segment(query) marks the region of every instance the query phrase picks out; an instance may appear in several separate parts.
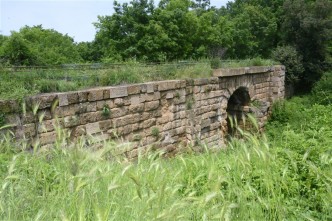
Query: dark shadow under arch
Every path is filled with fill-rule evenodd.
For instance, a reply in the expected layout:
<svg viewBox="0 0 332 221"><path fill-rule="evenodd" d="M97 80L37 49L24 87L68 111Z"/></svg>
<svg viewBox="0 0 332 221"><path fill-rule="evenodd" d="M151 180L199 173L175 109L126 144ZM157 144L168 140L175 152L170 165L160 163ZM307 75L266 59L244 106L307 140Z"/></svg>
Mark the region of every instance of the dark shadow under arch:
<svg viewBox="0 0 332 221"><path fill-rule="evenodd" d="M230 97L228 101L227 108L227 118L228 136L232 136L236 135L236 127L241 125L242 122L245 114L244 111L244 107L249 105L250 103L251 98L250 97L248 88L246 87L240 86L242 87L237 88Z"/></svg>

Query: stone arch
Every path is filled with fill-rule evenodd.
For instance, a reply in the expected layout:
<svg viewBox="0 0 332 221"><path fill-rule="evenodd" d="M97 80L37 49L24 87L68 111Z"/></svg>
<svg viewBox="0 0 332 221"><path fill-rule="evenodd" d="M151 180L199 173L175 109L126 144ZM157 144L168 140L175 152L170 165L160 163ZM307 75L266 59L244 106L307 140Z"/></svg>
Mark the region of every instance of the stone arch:
<svg viewBox="0 0 332 221"><path fill-rule="evenodd" d="M231 94L228 100L227 107L226 112L227 110L227 132L229 136L236 136L236 127L238 127L242 128L246 125L244 125L245 121L244 119L247 114L249 111L249 106L251 99L250 93L249 92L249 88L245 86L240 86Z"/></svg>

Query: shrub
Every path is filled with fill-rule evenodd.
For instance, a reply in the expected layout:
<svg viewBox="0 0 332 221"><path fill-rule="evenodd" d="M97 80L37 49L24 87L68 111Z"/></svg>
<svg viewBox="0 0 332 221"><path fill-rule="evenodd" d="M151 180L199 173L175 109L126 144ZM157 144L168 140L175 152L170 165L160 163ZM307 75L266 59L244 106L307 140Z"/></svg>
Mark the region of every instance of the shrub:
<svg viewBox="0 0 332 221"><path fill-rule="evenodd" d="M325 105L332 104L332 72L328 72L323 75L320 81L319 81L315 84L313 89L312 92L312 102Z"/></svg>
<svg viewBox="0 0 332 221"><path fill-rule="evenodd" d="M273 59L280 62L281 64L285 65L286 69L286 82L292 84L294 84L298 82L302 76L304 69L303 65L302 56L298 54L297 50L294 47L290 46L280 46L282 47L278 47L273 51L272 56Z"/></svg>

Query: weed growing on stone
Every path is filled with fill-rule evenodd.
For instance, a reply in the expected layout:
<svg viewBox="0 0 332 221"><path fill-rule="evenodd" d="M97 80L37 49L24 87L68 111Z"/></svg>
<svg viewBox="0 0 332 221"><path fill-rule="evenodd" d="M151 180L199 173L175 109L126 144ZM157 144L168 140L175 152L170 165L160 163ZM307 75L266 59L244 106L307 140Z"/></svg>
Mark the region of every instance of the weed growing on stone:
<svg viewBox="0 0 332 221"><path fill-rule="evenodd" d="M105 104L103 107L102 111L102 115L106 118L110 116L111 115L111 111L109 105Z"/></svg>
<svg viewBox="0 0 332 221"><path fill-rule="evenodd" d="M153 127L151 130L151 135L155 137L156 138L158 138L160 135L160 131L157 127Z"/></svg>

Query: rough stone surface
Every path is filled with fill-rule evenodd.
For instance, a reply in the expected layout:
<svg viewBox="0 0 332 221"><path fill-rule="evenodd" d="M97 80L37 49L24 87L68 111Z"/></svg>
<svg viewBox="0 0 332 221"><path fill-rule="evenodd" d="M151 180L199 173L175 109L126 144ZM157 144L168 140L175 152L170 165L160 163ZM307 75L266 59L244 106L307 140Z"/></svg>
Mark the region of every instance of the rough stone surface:
<svg viewBox="0 0 332 221"><path fill-rule="evenodd" d="M65 128L70 133L70 140L75 140L81 136L92 135L98 140L115 139L125 143L130 140L132 149L125 151L130 156L136 156L140 150L148 150L147 145L151 145L156 148L163 148L167 151L177 151L175 147L189 144L194 145L205 144L213 146L225 144L225 136L229 133L230 127L227 122L227 116L236 117L254 114L258 121L259 129L263 128L273 102L284 97L285 89L284 85L285 75L285 67L280 65L269 67L249 67L230 69L219 69L214 71L214 77L201 79L175 80L143 83L124 86L97 88L74 92L37 95L26 99L27 105L39 104L36 116L29 107L25 114L20 113L20 103L13 101L0 101L0 112L5 114L7 122L13 124L11 129L18 139L23 138L33 142L38 141L42 145L50 145L56 141L56 133L55 126ZM259 102L258 107L252 106L229 106L228 102L230 97L240 87L247 87L250 99ZM245 128L254 127L239 119L239 126Z"/></svg>
<svg viewBox="0 0 332 221"><path fill-rule="evenodd" d="M124 86L119 86L121 87L114 87L110 89L110 98L115 98L124 97L128 96L128 91L126 86L122 87Z"/></svg>

